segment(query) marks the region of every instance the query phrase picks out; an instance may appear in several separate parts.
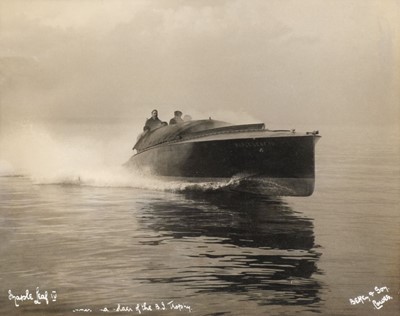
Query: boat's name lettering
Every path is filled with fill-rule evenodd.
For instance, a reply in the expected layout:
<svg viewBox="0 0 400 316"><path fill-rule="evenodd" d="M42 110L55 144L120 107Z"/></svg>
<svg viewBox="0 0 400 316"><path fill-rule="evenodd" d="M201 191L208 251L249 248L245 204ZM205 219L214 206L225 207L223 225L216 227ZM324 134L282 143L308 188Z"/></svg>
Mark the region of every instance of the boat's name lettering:
<svg viewBox="0 0 400 316"><path fill-rule="evenodd" d="M273 146L272 144L265 141L253 141L251 142L245 142L235 143L235 147L240 148L245 148L258 147L262 147Z"/></svg>

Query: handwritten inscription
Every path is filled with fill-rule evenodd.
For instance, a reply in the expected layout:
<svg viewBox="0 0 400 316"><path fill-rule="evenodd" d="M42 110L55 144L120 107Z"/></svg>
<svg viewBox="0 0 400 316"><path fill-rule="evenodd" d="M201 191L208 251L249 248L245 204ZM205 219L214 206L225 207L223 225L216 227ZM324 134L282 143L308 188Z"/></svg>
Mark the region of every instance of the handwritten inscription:
<svg viewBox="0 0 400 316"><path fill-rule="evenodd" d="M21 303L28 301L33 301L34 304L40 304L44 303L47 305L51 302L55 302L57 299L57 292L53 290L49 295L48 291L41 292L39 287L37 287L35 292L31 292L28 288L24 294L14 294L10 289L8 292L8 298L10 301L14 301L15 307L19 307Z"/></svg>
<svg viewBox="0 0 400 316"><path fill-rule="evenodd" d="M386 293L389 293L389 288L385 286L381 287L375 286L373 291L368 292L368 294L362 295L360 295L354 298L350 298L349 301L351 305L355 305L367 303L372 303L373 307L378 310L382 308L385 303L393 299L394 298Z"/></svg>
<svg viewBox="0 0 400 316"><path fill-rule="evenodd" d="M106 306L98 310L101 312L106 313L124 312L125 313L129 312L141 314L147 312L163 311L168 310L173 310L183 312L192 312L191 306L185 304L177 303L172 300L166 303L162 302L153 304L149 304L145 302L139 304L135 304L131 306L127 305L118 304L114 307L108 307ZM92 313L94 309L85 307L86 308L77 308L72 311L75 313Z"/></svg>

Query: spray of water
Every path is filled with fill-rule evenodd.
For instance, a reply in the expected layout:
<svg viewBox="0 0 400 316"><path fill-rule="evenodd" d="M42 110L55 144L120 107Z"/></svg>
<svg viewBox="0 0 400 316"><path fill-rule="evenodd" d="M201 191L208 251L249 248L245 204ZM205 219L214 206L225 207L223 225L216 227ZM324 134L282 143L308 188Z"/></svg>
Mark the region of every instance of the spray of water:
<svg viewBox="0 0 400 316"><path fill-rule="evenodd" d="M229 185L229 181L213 182L198 182L194 183L179 180L173 181L160 178L145 176L138 170L129 170L121 165L133 154L131 150L133 137L128 136L118 137L122 135L120 127L111 127L104 133L104 125L99 132L89 133L85 132L77 133L76 128L69 136L64 133L55 133L41 126L29 124L21 124L9 129L0 136L0 176L15 176L20 175L28 177L36 184L76 185L83 186L114 187L128 187L155 190L178 192L190 190L199 191L219 190Z"/></svg>

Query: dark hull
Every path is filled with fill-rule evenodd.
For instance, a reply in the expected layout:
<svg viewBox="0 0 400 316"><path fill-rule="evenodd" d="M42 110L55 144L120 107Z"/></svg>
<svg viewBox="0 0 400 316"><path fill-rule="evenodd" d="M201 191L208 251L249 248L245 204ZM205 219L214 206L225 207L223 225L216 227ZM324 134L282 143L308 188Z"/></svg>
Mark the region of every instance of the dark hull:
<svg viewBox="0 0 400 316"><path fill-rule="evenodd" d="M159 176L178 177L197 179L236 179L231 188L235 190L275 195L307 196L312 194L314 190L315 169L314 154L315 143L318 138L314 135L292 136L273 137L226 139L207 141L198 140L161 144L134 155L127 164L146 173Z"/></svg>

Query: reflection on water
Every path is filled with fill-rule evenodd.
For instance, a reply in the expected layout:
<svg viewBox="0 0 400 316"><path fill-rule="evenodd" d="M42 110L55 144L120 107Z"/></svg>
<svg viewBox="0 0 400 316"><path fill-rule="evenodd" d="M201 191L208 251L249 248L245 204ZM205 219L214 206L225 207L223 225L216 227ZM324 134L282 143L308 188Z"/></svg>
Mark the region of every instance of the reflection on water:
<svg viewBox="0 0 400 316"><path fill-rule="evenodd" d="M131 306L145 301L152 304L171 300L192 306L192 315L309 315L316 312L325 315L369 315L375 312L372 304L350 305L349 299L366 294L376 286L387 286L394 299L386 303L377 313L381 315L397 315L399 310L399 301L395 290L399 288L399 163L398 131L369 128L360 130L335 128L329 133L324 132L324 141L318 144L317 171L317 190L311 198L288 198L273 200L247 195L225 195L213 192L199 193L191 185L189 194L170 193L188 185L177 183L172 186L138 180L139 185L123 188L126 182L106 175L82 185L61 185L80 182L67 180L59 185L33 185L28 178L0 177L0 315L83 315L70 312L75 308L89 308L115 307L118 303ZM22 294L27 288L33 293L38 285L42 291L58 291L57 303L47 306L25 303L17 309L8 299L7 290ZM185 312L169 313L142 313L142 315L189 315ZM73 180L83 175L80 168L69 174ZM45 169L47 174L53 175L55 168ZM53 159L44 159L42 164L48 164ZM97 153L94 157L103 159L104 155ZM95 182L108 187L94 187ZM109 150L117 158L116 150Z"/></svg>
<svg viewBox="0 0 400 316"><path fill-rule="evenodd" d="M124 304L130 306L143 302L153 303L173 301L191 305L194 315L257 315L261 314L276 315L284 311L320 311L321 286L316 277L319 272L317 265L320 255L316 250L312 220L295 211L282 200L273 200L253 195L191 192L180 194L124 188L101 188L72 185L34 185L25 178L0 178L1 212L0 225L0 282L1 298L0 314L12 315L18 312L57 315L67 315L75 308L90 308L97 311L105 306ZM50 306L35 305L27 302L17 309L7 298L6 293L10 290L17 294L29 289L33 293L38 285L43 290L57 291L57 303ZM272 310L284 305L286 309Z"/></svg>
<svg viewBox="0 0 400 316"><path fill-rule="evenodd" d="M316 263L320 255L315 251L313 225L311 220L295 213L284 201L251 195L214 193L208 194L192 192L174 203L162 199L151 202L142 209L141 224L161 234L158 238L141 242L158 248L164 243L172 241L192 242L198 250L191 255L197 266L181 267L173 277L167 276L137 278L142 282L177 284L201 292L223 292L246 293L250 299L255 299L261 304L311 304L319 301L318 292L321 286L311 276L318 270ZM254 291L270 291L272 295L258 295L254 297Z"/></svg>

